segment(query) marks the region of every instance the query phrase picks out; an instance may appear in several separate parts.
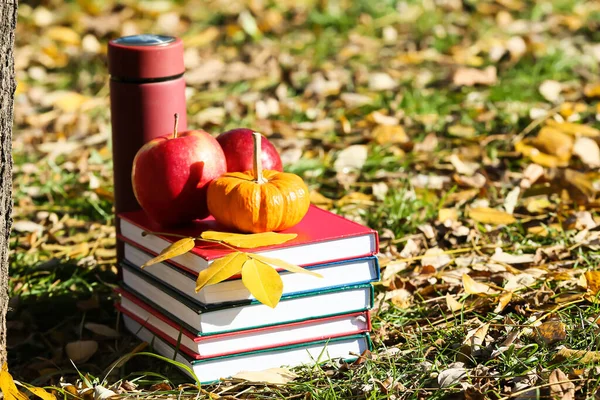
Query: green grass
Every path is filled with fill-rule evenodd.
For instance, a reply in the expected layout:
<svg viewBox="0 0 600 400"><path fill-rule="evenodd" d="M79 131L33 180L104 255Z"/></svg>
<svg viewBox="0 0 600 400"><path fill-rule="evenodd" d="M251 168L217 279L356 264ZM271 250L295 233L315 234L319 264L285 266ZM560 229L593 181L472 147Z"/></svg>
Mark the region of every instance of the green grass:
<svg viewBox="0 0 600 400"><path fill-rule="evenodd" d="M573 350L598 351L600 301L584 296L581 273L597 268L600 257L596 239L586 244L571 223L575 211L586 211L599 220L598 195L576 204L567 197L575 194L560 178L560 169L546 168L544 176L529 189L523 187L515 213L518 222L507 226L482 223L468 219L468 209L476 205L501 209L508 193L519 184L530 161L514 153L514 140L531 122L532 108L555 108L538 90L546 79L562 82L564 101L587 104L578 121L597 129L596 100L582 95L584 84L597 82L598 67L591 50L598 38L598 11L587 1L406 2L357 0L279 1L231 3L207 2L184 10L185 0L172 3L186 35L193 36L212 26L220 30L218 39L188 53L192 61L196 50L199 61L192 69L211 59L245 63L261 72L266 59L279 66L261 73L257 79L238 81L229 76L196 87L188 102L189 128L205 129L215 135L230 128L261 126L302 151L301 157L284 170L300 175L310 188L330 200L324 207L376 229L381 237L380 259L385 280L376 285L376 309L372 313L373 352L355 363L335 362L295 368L298 378L284 386L229 382L205 386L200 394L195 387L178 385L193 382L170 361L148 355L128 356L141 343L123 329L119 314L113 309L119 277L116 270L110 141L86 146L50 160L39 146L79 136L84 139L110 128L105 54L89 55L71 47L67 67L48 69L48 78L41 83L28 76L49 39L30 17L20 16L17 39L18 77L34 90L17 97L14 136L14 220L39 224L41 232L12 231L10 261L9 366L14 378L40 386L79 381L110 386L133 381L142 393L125 392L121 397L208 398L211 392L227 398L288 399L396 399L513 398L528 389L540 398L550 398L549 375L559 367L575 384L578 398L591 398L599 391L598 362L556 358L562 346ZM467 295L461 279L463 273L499 291L517 273L538 274L529 287L516 290L508 306L496 313L500 292L489 295ZM377 144L372 138L375 111L396 118L409 138L408 142ZM76 91L98 100L100 105L71 114L55 109L48 98L56 90ZM79 2L44 4L61 22L83 36L94 32L85 26ZM451 79L458 68L482 68L495 65L499 79L494 84L456 87ZM339 152L352 144L367 145L368 156L362 168L347 176L333 168ZM97 340L100 349L89 360L72 364L65 355L64 345L75 340ZM237 28L239 11L245 8L261 27L268 10L281 24L253 36ZM154 16L127 4L105 10L105 16L125 8L130 22L144 30L164 30ZM528 51L515 61L507 54L495 62L490 55L490 44L503 45L512 37L523 36ZM451 163L452 154L479 165L476 172L486 178L484 186L475 188ZM255 93L259 101L278 100L281 112L258 122L254 104L242 103L240 97ZM544 343L535 321L562 321L567 337L554 343ZM318 73L330 81L344 79L339 93L309 95L306 88ZM509 254L539 254L532 265L494 263L489 259L498 248ZM210 107L225 109L223 126L201 125L193 116ZM395 89L376 91L369 89L369 74L385 72L398 84ZM437 269L423 261L426 250L437 247L453 260ZM522 202L533 195L547 195L551 206L539 212L529 213ZM489 327L482 347L466 349L467 335L484 324ZM122 331L118 339L105 338L84 327L90 321ZM439 377L458 367L468 368L468 376L440 388ZM344 104L342 93L366 94L372 101L348 109ZM334 121L333 127L322 132L298 127L325 117ZM450 134L454 125L473 127L474 137L462 138ZM456 208L457 221L438 222L442 208ZM418 176L447 180L439 187L419 184ZM446 304L447 293L464 306L453 313ZM531 226L548 226L547 236L530 234ZM410 238L416 249L406 257L401 255ZM433 135L437 143L427 150L418 149ZM582 169L583 163L573 156L569 168ZM407 62L415 53L436 57ZM57 113L47 122L37 117L48 111ZM501 349L511 331L520 335ZM104 46L116 31L98 37ZM109 372L111 365L123 356L126 362ZM529 385L516 384L527 376L536 378Z"/></svg>

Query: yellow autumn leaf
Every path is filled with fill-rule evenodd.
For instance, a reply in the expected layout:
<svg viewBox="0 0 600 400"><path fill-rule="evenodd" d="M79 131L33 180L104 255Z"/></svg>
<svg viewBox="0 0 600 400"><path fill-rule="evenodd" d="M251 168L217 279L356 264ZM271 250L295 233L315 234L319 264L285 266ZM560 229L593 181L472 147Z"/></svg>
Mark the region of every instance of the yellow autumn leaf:
<svg viewBox="0 0 600 400"><path fill-rule="evenodd" d="M193 238L183 238L173 243L166 248L157 256L148 261L140 267L143 268L178 256L186 253L191 250L195 247L195 242Z"/></svg>
<svg viewBox="0 0 600 400"><path fill-rule="evenodd" d="M319 278L323 278L321 274L306 269L290 263L277 259L255 254L249 254L250 258L254 258L275 268L281 268L291 272L308 274Z"/></svg>
<svg viewBox="0 0 600 400"><path fill-rule="evenodd" d="M563 160L556 156L544 153L535 147L524 141L520 141L515 144L515 150L520 153L524 156L530 158L533 162L542 166L551 168L552 167L567 166L569 162Z"/></svg>
<svg viewBox="0 0 600 400"><path fill-rule="evenodd" d="M35 395L43 400L56 400L56 398L53 394L48 392L44 389L40 387L30 386L31 385L24 386L26 385L21 385L25 387Z"/></svg>
<svg viewBox="0 0 600 400"><path fill-rule="evenodd" d="M559 357L564 358L570 361L576 361L582 364L596 363L600 361L600 351L574 350L562 347L558 352L556 356Z"/></svg>
<svg viewBox="0 0 600 400"><path fill-rule="evenodd" d="M78 110L89 98L76 92L64 92L56 95L52 102L54 107L64 112L73 112Z"/></svg>
<svg viewBox="0 0 600 400"><path fill-rule="evenodd" d="M536 329L539 337L541 339L547 344L552 344L559 341L565 340L567 336L566 326L563 322L559 321L548 321L543 323Z"/></svg>
<svg viewBox="0 0 600 400"><path fill-rule="evenodd" d="M269 265L261 261L250 258L244 264L242 268L242 281L244 285L258 301L272 308L277 305L281 297L283 290L283 283L278 273Z"/></svg>
<svg viewBox="0 0 600 400"><path fill-rule="evenodd" d="M445 298L448 309L453 312L461 310L463 308L463 304L455 299L453 296L448 293L447 293Z"/></svg>
<svg viewBox="0 0 600 400"><path fill-rule="evenodd" d="M593 197L597 191L595 187L592 179L586 174L573 169L564 169L564 180L569 184L573 186L583 194L589 198Z"/></svg>
<svg viewBox="0 0 600 400"><path fill-rule="evenodd" d="M409 138L402 126L379 125L373 130L372 135L377 143L381 145L396 144L400 144L409 142Z"/></svg>
<svg viewBox="0 0 600 400"><path fill-rule="evenodd" d="M458 210L454 208L443 208L438 210L438 218L437 220L442 223L443 223L448 220L453 221L459 220L458 219Z"/></svg>
<svg viewBox="0 0 600 400"><path fill-rule="evenodd" d="M515 217L503 211L498 210L486 207L476 207L468 210L468 214L470 218L478 222L486 224L499 225L508 225L516 222Z"/></svg>
<svg viewBox="0 0 600 400"><path fill-rule="evenodd" d="M71 28L64 26L52 26L46 30L44 36L58 42L76 46L80 44L81 40L80 35L76 31Z"/></svg>
<svg viewBox="0 0 600 400"><path fill-rule="evenodd" d="M240 272L244 264L249 258L247 254L242 252L235 252L216 260L206 269L200 272L196 284L196 292L200 291L205 286L218 283Z"/></svg>
<svg viewBox="0 0 600 400"><path fill-rule="evenodd" d="M462 282L466 293L471 294L491 294L497 292L487 285L476 281L472 279L469 275L463 273L462 278Z"/></svg>
<svg viewBox="0 0 600 400"><path fill-rule="evenodd" d="M598 83L589 83L591 84L587 84L584 88L584 96L592 98L596 97L600 97L600 84Z"/></svg>
<svg viewBox="0 0 600 400"><path fill-rule="evenodd" d="M574 140L572 136L554 128L546 126L541 129L537 136L533 141L534 145L545 153L556 157L563 161L568 161L572 155Z"/></svg>
<svg viewBox="0 0 600 400"><path fill-rule="evenodd" d="M585 277L588 291L593 295L597 295L600 290L600 271L588 271L585 273Z"/></svg>
<svg viewBox="0 0 600 400"><path fill-rule="evenodd" d="M15 96L17 96L23 93L26 93L29 89L29 84L26 82L20 79L17 79L17 83L16 87Z"/></svg>
<svg viewBox="0 0 600 400"><path fill-rule="evenodd" d="M107 9L111 4L102 0L77 0L77 2L82 8L85 11L89 14L94 15L94 16L99 15Z"/></svg>
<svg viewBox="0 0 600 400"><path fill-rule="evenodd" d="M268 232L249 234L230 233L214 231L206 231L201 234L201 238L203 239L220 241L239 248L254 248L281 244L296 238L298 234L284 234L273 232Z"/></svg>
<svg viewBox="0 0 600 400"><path fill-rule="evenodd" d="M28 400L27 396L18 390L16 386L12 376L8 371L8 367L6 361L2 366L0 373L0 391L2 392L4 400Z"/></svg>
<svg viewBox="0 0 600 400"><path fill-rule="evenodd" d="M546 121L547 126L550 126L563 132L575 136L600 137L600 130L593 128L589 126L575 123L567 122L560 122L550 119Z"/></svg>
<svg viewBox="0 0 600 400"><path fill-rule="evenodd" d="M512 299L513 294L514 293L509 291L501 295L498 299L498 303L494 311L495 313L499 313L505 309Z"/></svg>
<svg viewBox="0 0 600 400"><path fill-rule="evenodd" d="M213 42L219 37L220 33L219 29L213 26L212 26L196 34L185 36L182 39L186 48L200 48L205 46Z"/></svg>

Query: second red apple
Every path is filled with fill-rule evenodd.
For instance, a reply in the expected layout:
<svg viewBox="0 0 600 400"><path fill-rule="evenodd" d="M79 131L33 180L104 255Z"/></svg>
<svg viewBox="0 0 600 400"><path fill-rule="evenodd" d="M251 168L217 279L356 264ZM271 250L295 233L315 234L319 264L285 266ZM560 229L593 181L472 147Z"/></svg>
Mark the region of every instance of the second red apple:
<svg viewBox="0 0 600 400"><path fill-rule="evenodd" d="M245 128L238 128L223 133L218 136L217 140L221 146L227 162L227 172L241 172L248 171L253 169L253 155L254 151L253 144L253 130ZM282 162L279 154L275 147L264 137L261 143L262 156L261 157L263 169L270 170L283 171Z"/></svg>

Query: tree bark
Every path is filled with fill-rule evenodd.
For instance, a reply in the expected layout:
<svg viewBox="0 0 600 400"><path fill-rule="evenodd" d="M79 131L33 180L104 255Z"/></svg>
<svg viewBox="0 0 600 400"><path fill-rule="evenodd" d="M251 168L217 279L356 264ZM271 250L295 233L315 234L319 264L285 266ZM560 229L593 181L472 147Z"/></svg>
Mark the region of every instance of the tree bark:
<svg viewBox="0 0 600 400"><path fill-rule="evenodd" d="M12 226L12 207L13 203L12 196L12 135L14 95L16 86L14 68L14 45L18 0L0 0L0 367L7 360L6 346L6 316L9 301L8 286L9 263L8 265L9 239Z"/></svg>

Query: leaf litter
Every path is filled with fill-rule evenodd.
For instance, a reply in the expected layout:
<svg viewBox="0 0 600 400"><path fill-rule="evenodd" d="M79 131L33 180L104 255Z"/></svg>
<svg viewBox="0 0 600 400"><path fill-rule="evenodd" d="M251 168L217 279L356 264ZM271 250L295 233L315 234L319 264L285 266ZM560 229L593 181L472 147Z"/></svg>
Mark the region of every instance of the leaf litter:
<svg viewBox="0 0 600 400"><path fill-rule="evenodd" d="M427 4L369 7L363 2L305 8L286 0L273 5L268 2L210 2L200 8L193 2L143 2L137 5L90 1L20 4L16 40L16 79L14 150L15 225L11 239L10 311L9 330L11 372L24 381L41 380L77 394L92 391L91 376L71 374L70 352L82 371L107 366L122 354L135 350L139 343L119 328L118 315L112 310L113 288L118 279L112 211L110 123L104 47L110 38L149 30L182 36L186 46L186 81L191 126L215 133L246 124L265 133L282 152L288 169L302 175L313 191L314 203L380 231L382 282L376 285L372 357L356 365L330 363L315 370L297 369L297 378L280 388L289 396L310 390L317 399L333 387L341 397L385 389L398 398L424 398L462 391L469 398L484 398L492 393L521 398L537 390L553 396L584 396L597 385L595 338L597 327L599 236L598 86L594 66L600 59L600 52L587 34L596 28L597 5L591 2L532 11L521 1ZM113 371L100 387L125 395L150 389L125 382ZM266 390L232 381L208 388L222 396ZM165 367L133 358L124 365L131 372ZM172 390L197 393L197 389L172 383ZM464 348L478 331L476 347ZM549 359L568 360L557 366L547 364ZM170 370L169 380L185 380ZM358 379L356 384L348 383L349 372ZM44 340L31 340L42 331Z"/></svg>

